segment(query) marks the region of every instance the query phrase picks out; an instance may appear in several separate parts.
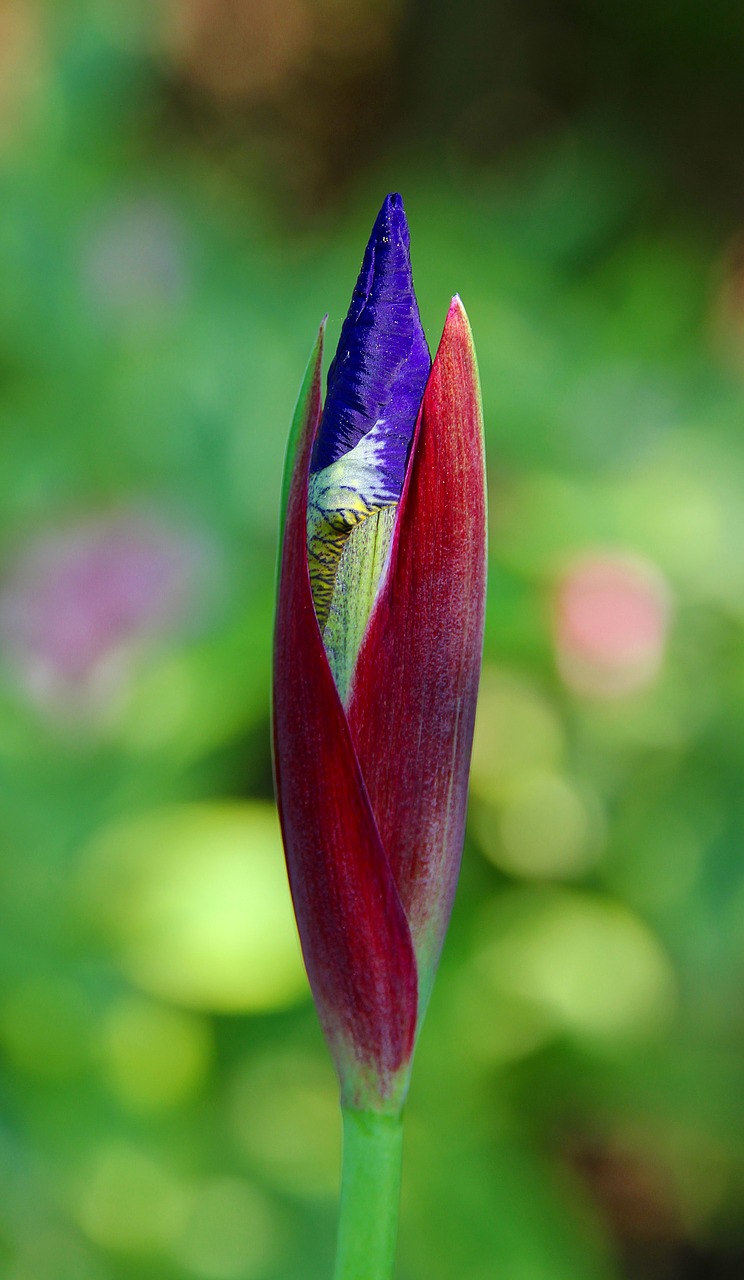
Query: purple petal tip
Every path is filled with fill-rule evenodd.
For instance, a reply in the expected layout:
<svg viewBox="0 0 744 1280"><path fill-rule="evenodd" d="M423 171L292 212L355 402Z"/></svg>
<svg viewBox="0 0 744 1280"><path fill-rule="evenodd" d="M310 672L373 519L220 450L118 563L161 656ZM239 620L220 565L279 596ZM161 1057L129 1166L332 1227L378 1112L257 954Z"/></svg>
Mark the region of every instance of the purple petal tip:
<svg viewBox="0 0 744 1280"><path fill-rule="evenodd" d="M334 359L329 370L327 398L313 456L312 470L317 472L347 454L377 423L384 442L382 457L392 486L400 493L417 414L430 369L430 357L418 310L410 261L410 236L402 198L395 192L385 198L372 230Z"/></svg>

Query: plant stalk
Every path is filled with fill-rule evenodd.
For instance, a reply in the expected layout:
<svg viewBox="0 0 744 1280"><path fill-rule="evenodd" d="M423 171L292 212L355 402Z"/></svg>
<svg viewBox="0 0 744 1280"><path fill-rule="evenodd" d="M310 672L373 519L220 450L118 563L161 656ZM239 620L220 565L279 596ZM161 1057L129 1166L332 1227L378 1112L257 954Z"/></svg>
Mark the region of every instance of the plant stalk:
<svg viewBox="0 0 744 1280"><path fill-rule="evenodd" d="M401 1116L345 1108L343 1112L343 1164L336 1262L333 1280L390 1280L394 1264L400 1193L403 1128Z"/></svg>

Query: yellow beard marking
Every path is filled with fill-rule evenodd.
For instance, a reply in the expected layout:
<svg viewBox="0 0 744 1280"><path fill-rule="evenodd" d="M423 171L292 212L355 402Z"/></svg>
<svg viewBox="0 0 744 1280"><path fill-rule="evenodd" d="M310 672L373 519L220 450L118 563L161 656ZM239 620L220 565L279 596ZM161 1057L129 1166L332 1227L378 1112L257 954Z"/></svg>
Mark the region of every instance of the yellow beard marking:
<svg viewBox="0 0 744 1280"><path fill-rule="evenodd" d="M354 528L374 513L345 508L339 511L318 513L311 526L308 519L308 563L312 595L321 632L327 621L340 561L348 538Z"/></svg>
<svg viewBox="0 0 744 1280"><path fill-rule="evenodd" d="M323 634L325 648L341 699L345 701L357 656L377 593L381 576L386 564L397 512L397 505L389 505L370 515L347 533L338 562Z"/></svg>
<svg viewBox="0 0 744 1280"><path fill-rule="evenodd" d="M398 494L392 491L380 466L380 442L378 431L380 423L358 442L356 446L336 462L310 476L308 491L307 523L308 565L313 599L321 631L327 622L337 574L344 547L352 530L385 507L397 504Z"/></svg>

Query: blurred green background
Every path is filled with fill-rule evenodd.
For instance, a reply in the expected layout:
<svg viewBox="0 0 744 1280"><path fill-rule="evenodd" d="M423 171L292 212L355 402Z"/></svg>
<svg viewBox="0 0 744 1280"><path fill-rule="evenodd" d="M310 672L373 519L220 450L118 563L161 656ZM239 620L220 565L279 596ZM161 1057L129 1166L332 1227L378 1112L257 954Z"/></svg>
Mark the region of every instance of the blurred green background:
<svg viewBox="0 0 744 1280"><path fill-rule="evenodd" d="M334 1081L299 961L271 795L267 710L279 472L293 401L322 314L334 346L371 223L387 190L405 194L423 322L435 346L452 292L461 292L476 332L485 401L492 517L488 628L464 870L440 977L418 1053L409 1111L399 1270L402 1280L712 1280L744 1274L744 435L744 246L743 233L744 23L737 0L474 0L64 0L0 0L0 1276L9 1280L314 1280L331 1274L340 1140Z"/></svg>

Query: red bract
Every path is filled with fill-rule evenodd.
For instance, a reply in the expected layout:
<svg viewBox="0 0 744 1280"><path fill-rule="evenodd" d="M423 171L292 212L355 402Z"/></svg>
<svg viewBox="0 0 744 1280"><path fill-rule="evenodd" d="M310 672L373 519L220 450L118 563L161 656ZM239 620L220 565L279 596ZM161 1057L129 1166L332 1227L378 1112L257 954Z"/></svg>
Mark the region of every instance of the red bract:
<svg viewBox="0 0 744 1280"><path fill-rule="evenodd" d="M291 887L305 961L319 1014L341 1078L345 1103L395 1110L405 1091L419 1013L426 1003L450 911L463 842L468 772L483 633L486 562L486 502L480 395L471 332L461 302L454 298L423 398L388 562L353 672L347 708L342 704L328 662L311 593L307 555L306 513L310 460L321 411L319 339L298 410L296 451L291 466L277 608L274 678L274 739L276 786Z"/></svg>

